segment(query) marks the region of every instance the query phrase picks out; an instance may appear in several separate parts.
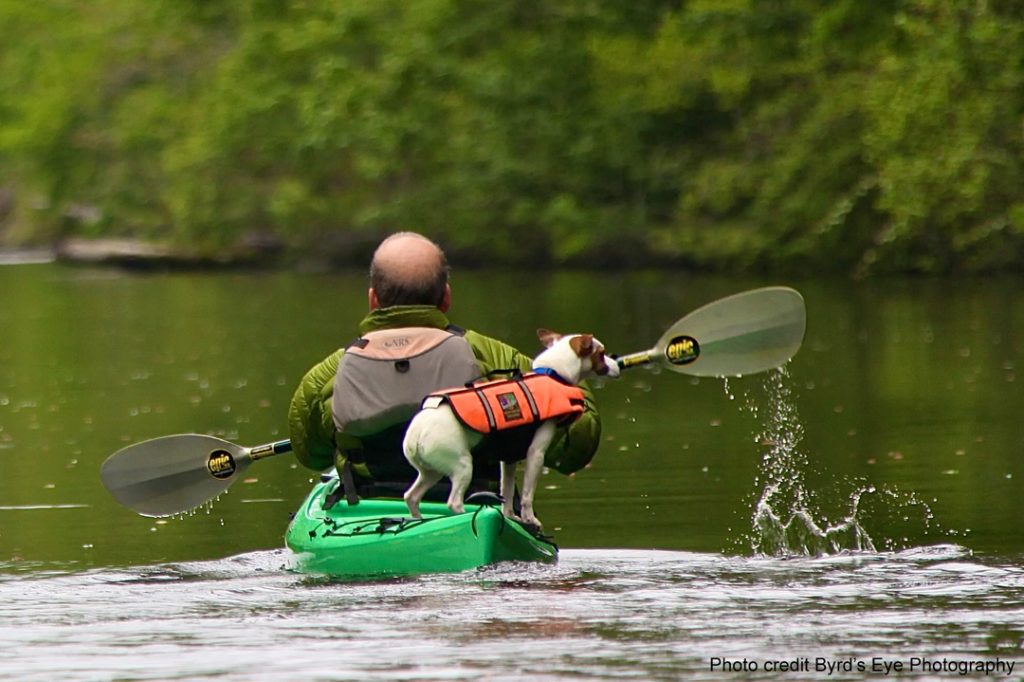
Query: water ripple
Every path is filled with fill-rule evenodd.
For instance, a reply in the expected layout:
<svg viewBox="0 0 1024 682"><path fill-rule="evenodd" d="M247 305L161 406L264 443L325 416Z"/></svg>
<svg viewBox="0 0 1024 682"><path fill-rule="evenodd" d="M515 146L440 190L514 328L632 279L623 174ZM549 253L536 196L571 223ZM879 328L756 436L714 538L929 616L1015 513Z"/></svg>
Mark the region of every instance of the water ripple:
<svg viewBox="0 0 1024 682"><path fill-rule="evenodd" d="M984 658L1021 656L1024 571L1016 562L981 560L960 546L944 545L890 553L852 553L822 558L751 558L663 551L566 550L556 566L510 564L466 573L357 583L325 580L289 572L284 551L256 552L223 560L62 574L6 576L0 584L0 677L23 680L164 679L270 680L279 679L544 679L721 679L709 669L712 657L740 657L764 663L782 655L839 659L855 651L892 660L965 653Z"/></svg>

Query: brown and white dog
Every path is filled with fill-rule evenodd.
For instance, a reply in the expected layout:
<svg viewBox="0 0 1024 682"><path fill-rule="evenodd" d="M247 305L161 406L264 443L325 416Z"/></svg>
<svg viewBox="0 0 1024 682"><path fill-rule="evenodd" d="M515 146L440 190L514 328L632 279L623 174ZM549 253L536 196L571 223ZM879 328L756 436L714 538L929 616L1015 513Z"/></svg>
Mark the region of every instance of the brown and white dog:
<svg viewBox="0 0 1024 682"><path fill-rule="evenodd" d="M454 513L464 512L464 496L472 477L473 465L471 450L485 436L461 424L449 405L441 403L431 407L426 407L416 414L409 426L403 442L403 451L408 461L420 474L403 496L413 517L420 518L419 505L426 492L445 476L451 479L452 486L447 505ZM561 335L541 328L537 335L546 348L532 362L533 369L556 374L564 382L574 386L591 373L618 378L619 368L614 360L606 359L604 346L590 334ZM543 467L545 453L556 433L556 421L548 418L540 424L525 454L526 464L521 495L521 522L541 527L541 523L535 515L533 507L537 483ZM516 462L501 461L501 479L502 511L505 516L516 518L512 507L516 480Z"/></svg>

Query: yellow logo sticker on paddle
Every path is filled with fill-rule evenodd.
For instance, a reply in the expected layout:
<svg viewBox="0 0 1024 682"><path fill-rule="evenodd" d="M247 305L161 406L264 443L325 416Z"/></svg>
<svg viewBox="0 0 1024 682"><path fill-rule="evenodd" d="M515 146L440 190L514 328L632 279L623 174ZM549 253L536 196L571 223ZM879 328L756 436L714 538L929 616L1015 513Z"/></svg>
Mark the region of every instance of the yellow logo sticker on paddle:
<svg viewBox="0 0 1024 682"><path fill-rule="evenodd" d="M226 479L231 477L236 471L236 465L233 457L227 450L218 449L210 453L207 464L208 471L214 477L220 479Z"/></svg>
<svg viewBox="0 0 1024 682"><path fill-rule="evenodd" d="M671 364L678 365L686 365L696 360L700 353L699 343L692 337L683 335L673 338L666 347L665 352L666 357Z"/></svg>

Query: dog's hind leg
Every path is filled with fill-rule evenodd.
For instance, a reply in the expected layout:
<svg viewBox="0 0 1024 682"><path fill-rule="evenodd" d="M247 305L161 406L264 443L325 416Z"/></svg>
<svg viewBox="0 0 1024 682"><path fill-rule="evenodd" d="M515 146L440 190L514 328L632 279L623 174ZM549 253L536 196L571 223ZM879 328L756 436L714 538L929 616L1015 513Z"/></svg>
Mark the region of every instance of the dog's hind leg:
<svg viewBox="0 0 1024 682"><path fill-rule="evenodd" d="M516 518L513 506L515 498L515 462L508 462L502 461L502 514L510 518Z"/></svg>
<svg viewBox="0 0 1024 682"><path fill-rule="evenodd" d="M450 510L455 513L461 513L465 512L464 503L465 494L471 482L473 471L472 459L468 452L465 456L458 459L454 464L453 470L449 476L451 481L451 489L447 504Z"/></svg>
<svg viewBox="0 0 1024 682"><path fill-rule="evenodd" d="M440 472L420 470L416 480L404 494L403 498L409 508L410 514L413 518L417 519L421 518L419 505L427 491L440 481L443 476Z"/></svg>

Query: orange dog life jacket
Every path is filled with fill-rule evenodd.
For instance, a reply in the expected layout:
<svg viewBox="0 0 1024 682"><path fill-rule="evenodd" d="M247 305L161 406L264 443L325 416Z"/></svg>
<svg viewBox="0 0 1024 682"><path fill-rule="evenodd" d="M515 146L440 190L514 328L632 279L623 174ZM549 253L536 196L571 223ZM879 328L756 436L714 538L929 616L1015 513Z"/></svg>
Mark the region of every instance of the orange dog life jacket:
<svg viewBox="0 0 1024 682"><path fill-rule="evenodd" d="M584 412L584 393L578 387L564 383L548 375L530 372L518 377L487 382L468 387L443 390L430 394L424 401L423 406L428 408L447 403L461 422L470 429L485 434L554 419L570 421Z"/></svg>

